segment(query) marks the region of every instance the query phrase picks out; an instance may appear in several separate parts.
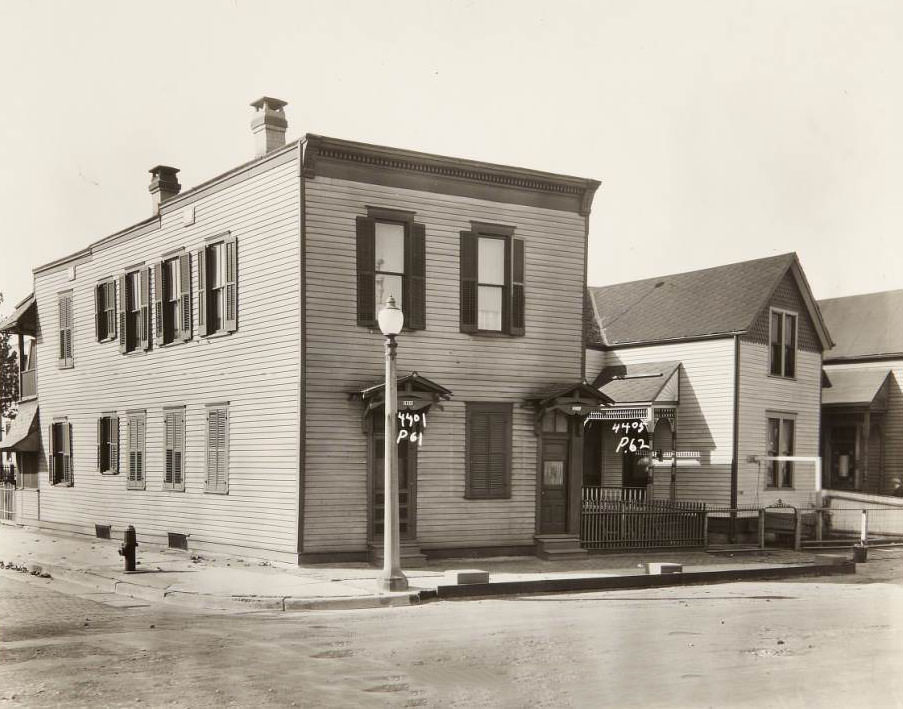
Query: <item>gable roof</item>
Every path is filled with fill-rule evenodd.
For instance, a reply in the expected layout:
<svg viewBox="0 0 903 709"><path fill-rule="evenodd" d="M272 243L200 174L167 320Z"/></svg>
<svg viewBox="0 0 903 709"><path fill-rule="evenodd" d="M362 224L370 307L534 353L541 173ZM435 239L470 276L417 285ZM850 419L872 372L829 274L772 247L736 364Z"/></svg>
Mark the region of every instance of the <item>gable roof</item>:
<svg viewBox="0 0 903 709"><path fill-rule="evenodd" d="M824 317L836 339L835 346L824 354L825 361L851 359L862 357L903 357L903 290L895 290L829 299L818 301Z"/></svg>
<svg viewBox="0 0 903 709"><path fill-rule="evenodd" d="M591 327L587 329L587 345L611 347L744 334L752 325L787 272L791 271L812 319L822 345L827 349L832 343L795 253L780 255L698 270L589 289L590 299L599 333L596 337Z"/></svg>

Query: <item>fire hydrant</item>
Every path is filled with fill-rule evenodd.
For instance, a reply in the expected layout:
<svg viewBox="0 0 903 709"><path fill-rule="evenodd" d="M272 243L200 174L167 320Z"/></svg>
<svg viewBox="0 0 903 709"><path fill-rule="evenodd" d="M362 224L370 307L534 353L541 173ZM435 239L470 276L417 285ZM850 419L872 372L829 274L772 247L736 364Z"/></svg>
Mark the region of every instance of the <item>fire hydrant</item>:
<svg viewBox="0 0 903 709"><path fill-rule="evenodd" d="M136 548L138 544L136 537L136 532L134 526L130 525L125 530L123 543L119 549L119 555L124 556L125 571L136 571Z"/></svg>

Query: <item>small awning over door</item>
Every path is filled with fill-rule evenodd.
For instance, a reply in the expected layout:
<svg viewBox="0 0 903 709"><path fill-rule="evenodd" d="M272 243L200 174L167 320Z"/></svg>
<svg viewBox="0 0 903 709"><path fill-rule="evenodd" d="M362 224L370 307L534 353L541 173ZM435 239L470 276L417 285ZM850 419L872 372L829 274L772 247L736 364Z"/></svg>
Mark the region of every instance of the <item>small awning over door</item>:
<svg viewBox="0 0 903 709"><path fill-rule="evenodd" d="M873 411L886 411L891 372L888 368L876 368L874 369L833 369L825 371L831 386L822 390L822 405L826 407L843 407L851 409L869 409Z"/></svg>
<svg viewBox="0 0 903 709"><path fill-rule="evenodd" d="M34 294L31 294L18 304L14 312L0 323L0 331L17 333L34 337L37 331L37 311L35 298Z"/></svg>
<svg viewBox="0 0 903 709"><path fill-rule="evenodd" d="M20 402L17 415L13 420L9 431L5 434L0 442L0 450L15 452L37 452L40 448L40 439L37 424L38 403L36 400Z"/></svg>
<svg viewBox="0 0 903 709"><path fill-rule="evenodd" d="M420 410L440 401L450 399L452 395L451 391L427 378L419 375L416 371L396 378L398 410ZM351 389L348 393L351 399L360 399L364 405L363 416L364 420L374 410L384 405L385 395L385 382L380 380Z"/></svg>

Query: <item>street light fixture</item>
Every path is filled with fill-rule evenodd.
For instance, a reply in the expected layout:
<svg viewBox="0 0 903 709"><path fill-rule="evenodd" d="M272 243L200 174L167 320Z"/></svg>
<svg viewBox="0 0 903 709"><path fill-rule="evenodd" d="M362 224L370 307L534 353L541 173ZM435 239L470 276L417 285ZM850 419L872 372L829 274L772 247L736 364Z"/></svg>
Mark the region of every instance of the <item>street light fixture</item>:
<svg viewBox="0 0 903 709"><path fill-rule="evenodd" d="M390 296L385 305L379 312L377 318L380 329L386 338L385 347L384 434L384 522L383 526L384 546L384 561L383 570L377 582L381 591L402 591L408 589L408 581L400 567L400 543L398 489L398 461L396 437L397 394L396 375L396 336L403 330L404 316L402 310L397 307L394 297Z"/></svg>

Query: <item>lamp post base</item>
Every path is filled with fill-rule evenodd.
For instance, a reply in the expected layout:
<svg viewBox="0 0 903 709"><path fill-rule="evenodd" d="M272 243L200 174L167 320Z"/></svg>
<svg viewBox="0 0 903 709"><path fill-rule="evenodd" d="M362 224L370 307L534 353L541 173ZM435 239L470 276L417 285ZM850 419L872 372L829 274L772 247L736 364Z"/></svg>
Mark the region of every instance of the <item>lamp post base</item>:
<svg viewBox="0 0 903 709"><path fill-rule="evenodd" d="M385 592L405 591L409 589L408 581L405 575L399 571L392 575L388 576L384 575L380 575L377 580L378 590Z"/></svg>

